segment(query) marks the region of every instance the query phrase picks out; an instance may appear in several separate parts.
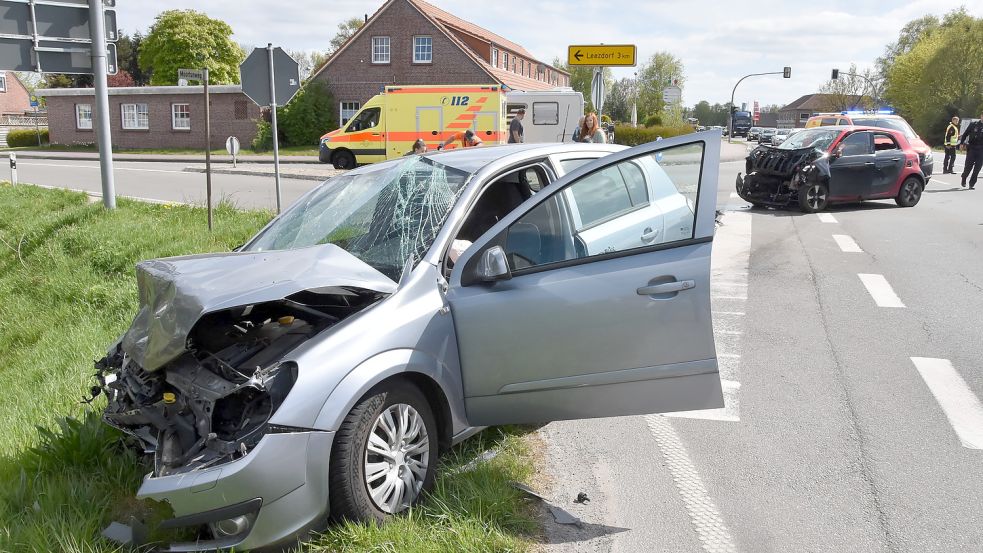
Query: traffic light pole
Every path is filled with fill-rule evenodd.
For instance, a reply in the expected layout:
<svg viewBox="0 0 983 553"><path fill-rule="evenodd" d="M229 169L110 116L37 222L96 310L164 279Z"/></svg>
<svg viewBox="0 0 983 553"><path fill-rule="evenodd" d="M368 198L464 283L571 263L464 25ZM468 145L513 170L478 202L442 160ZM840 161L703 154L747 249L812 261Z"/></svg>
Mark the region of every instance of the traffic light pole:
<svg viewBox="0 0 983 553"><path fill-rule="evenodd" d="M790 68L786 68L782 71L776 72L769 72L749 74L739 79L733 88L730 103L731 114L729 118L728 143L731 143L733 135L733 117L734 99L737 87L741 82L747 78L755 76L772 75L782 75L786 78L790 78Z"/></svg>

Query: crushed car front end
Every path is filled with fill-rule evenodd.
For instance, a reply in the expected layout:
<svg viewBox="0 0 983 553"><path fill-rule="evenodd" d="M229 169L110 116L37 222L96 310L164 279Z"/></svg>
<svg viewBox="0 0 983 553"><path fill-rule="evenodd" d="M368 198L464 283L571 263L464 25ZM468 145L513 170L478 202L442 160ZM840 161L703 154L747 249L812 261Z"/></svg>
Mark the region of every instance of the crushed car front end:
<svg viewBox="0 0 983 553"><path fill-rule="evenodd" d="M783 207L794 204L798 201L799 190L813 182L828 181L830 175L829 170L828 156L822 151L812 147L793 149L759 146L752 151L746 159L746 175L737 174L736 191L743 200L756 205L766 205Z"/></svg>

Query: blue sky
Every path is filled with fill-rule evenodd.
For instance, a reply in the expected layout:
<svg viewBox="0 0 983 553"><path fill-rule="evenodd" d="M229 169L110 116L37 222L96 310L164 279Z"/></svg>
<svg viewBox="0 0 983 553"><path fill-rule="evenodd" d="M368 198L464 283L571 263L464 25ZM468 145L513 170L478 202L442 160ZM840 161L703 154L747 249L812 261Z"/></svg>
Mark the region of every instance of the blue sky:
<svg viewBox="0 0 983 553"><path fill-rule="evenodd" d="M759 100L763 105L786 103L821 86L834 66L843 69L855 62L861 69L870 66L907 21L930 13L940 15L964 4L974 16L983 17L983 3L960 0L918 0L895 2L868 0L808 2L801 1L677 0L634 2L591 0L523 0L469 1L431 0L433 4L522 45L546 62L566 54L566 46L575 43L632 43L637 45L640 61L659 51L669 51L683 60L687 77L682 99L688 106L705 99L711 102L728 102L733 84L744 74L779 70L786 65L793 67L792 79L785 80L778 76L745 80L737 91L737 102ZM264 46L268 41L291 50L324 50L341 20L371 14L384 3L380 0L284 0L277 2L250 0L168 0L168 7L199 9L232 25L237 42ZM147 29L162 3L127 0L118 3L119 23L124 30ZM615 77L631 77L634 69L616 68Z"/></svg>

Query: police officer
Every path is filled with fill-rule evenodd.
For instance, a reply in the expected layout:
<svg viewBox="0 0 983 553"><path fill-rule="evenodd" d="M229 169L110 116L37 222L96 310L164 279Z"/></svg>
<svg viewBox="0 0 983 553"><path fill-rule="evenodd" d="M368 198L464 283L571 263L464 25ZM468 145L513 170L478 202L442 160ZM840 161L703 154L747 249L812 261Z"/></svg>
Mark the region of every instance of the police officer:
<svg viewBox="0 0 983 553"><path fill-rule="evenodd" d="M981 113L980 119L970 124L960 138L960 146L966 149L967 153L964 169L961 176L961 186L966 187L967 181L967 177L969 177L969 189L974 189L983 163L983 113Z"/></svg>
<svg viewBox="0 0 983 553"><path fill-rule="evenodd" d="M959 141L959 117L953 116L946 130L944 137L944 148L945 152L943 166L943 174L955 174L954 165L956 157L956 152Z"/></svg>

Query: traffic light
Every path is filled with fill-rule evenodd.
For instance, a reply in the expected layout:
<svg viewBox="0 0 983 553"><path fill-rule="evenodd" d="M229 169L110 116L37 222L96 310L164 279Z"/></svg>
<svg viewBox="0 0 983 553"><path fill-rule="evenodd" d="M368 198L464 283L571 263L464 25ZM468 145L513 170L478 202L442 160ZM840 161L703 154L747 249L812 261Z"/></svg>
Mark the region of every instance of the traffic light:
<svg viewBox="0 0 983 553"><path fill-rule="evenodd" d="M832 80L836 80L838 79L839 71L838 69L832 69L831 78Z"/></svg>
<svg viewBox="0 0 983 553"><path fill-rule="evenodd" d="M785 66L783 70L783 78L790 78L791 74L791 67L787 66Z"/></svg>

